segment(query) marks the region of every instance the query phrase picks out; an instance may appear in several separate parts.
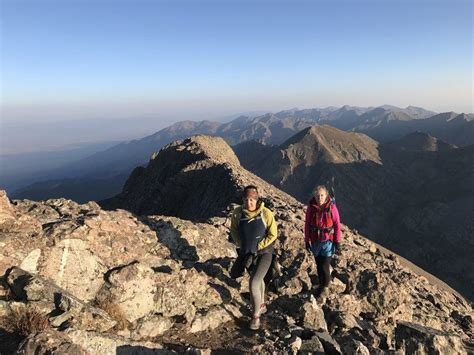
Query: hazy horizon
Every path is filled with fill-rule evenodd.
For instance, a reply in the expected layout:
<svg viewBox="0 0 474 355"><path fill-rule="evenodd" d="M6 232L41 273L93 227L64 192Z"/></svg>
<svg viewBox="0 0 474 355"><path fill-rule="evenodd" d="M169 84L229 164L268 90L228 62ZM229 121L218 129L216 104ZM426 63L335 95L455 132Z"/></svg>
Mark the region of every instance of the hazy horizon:
<svg viewBox="0 0 474 355"><path fill-rule="evenodd" d="M2 0L1 5L1 119L2 153L49 149L71 143L137 138L181 120L216 120L246 111L276 112L294 107L307 108L350 105L366 107L387 104L403 107L411 105L438 112L473 112L472 29L472 1L466 1L324 1L205 1L197 3L190 1L106 1ZM37 147L43 140L48 146Z"/></svg>
<svg viewBox="0 0 474 355"><path fill-rule="evenodd" d="M189 116L183 115L181 119L177 116L166 117L146 116L131 118L114 118L57 120L37 122L28 122L3 120L1 127L2 137L0 148L0 156L10 156L43 152L52 152L70 150L110 142L117 142L141 139L173 124L184 120L197 121L205 120L219 122L228 122L241 115L259 116L265 113L275 113L292 109L323 109L331 106L312 106L304 107L288 106L278 110L246 111L224 113L216 116L212 115L198 114ZM346 105L354 107L379 107L385 105L396 106L389 103L384 103L377 105L363 106L347 104L333 107L339 108ZM399 108L403 109L411 105L407 105ZM428 110L425 106L420 108ZM442 113L432 110L437 113Z"/></svg>

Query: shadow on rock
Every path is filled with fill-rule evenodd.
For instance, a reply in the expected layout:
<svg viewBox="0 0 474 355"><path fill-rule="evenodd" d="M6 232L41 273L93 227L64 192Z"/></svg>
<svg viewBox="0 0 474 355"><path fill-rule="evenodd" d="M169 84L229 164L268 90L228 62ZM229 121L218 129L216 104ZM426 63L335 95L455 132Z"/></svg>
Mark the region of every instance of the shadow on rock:
<svg viewBox="0 0 474 355"><path fill-rule="evenodd" d="M141 346L124 345L122 346L117 347L116 351L116 355L168 355L172 353L168 350L160 349L154 349Z"/></svg>
<svg viewBox="0 0 474 355"><path fill-rule="evenodd" d="M9 285L10 289L11 289L14 300L19 301L27 301L27 296L25 288L30 282L33 277L29 274L25 273L18 276L12 278L12 282ZM16 269L12 267L5 272L4 279L9 281L11 273Z"/></svg>
<svg viewBox="0 0 474 355"><path fill-rule="evenodd" d="M14 354L20 343L23 341L25 337L15 333L0 328L0 354Z"/></svg>
<svg viewBox="0 0 474 355"><path fill-rule="evenodd" d="M181 261L185 263L193 263L198 261L199 257L197 253L196 247L190 245L186 239L182 237L182 233L174 227L172 223L164 220L155 220L145 216L138 216L139 220L155 232L159 242L168 248L173 259Z"/></svg>

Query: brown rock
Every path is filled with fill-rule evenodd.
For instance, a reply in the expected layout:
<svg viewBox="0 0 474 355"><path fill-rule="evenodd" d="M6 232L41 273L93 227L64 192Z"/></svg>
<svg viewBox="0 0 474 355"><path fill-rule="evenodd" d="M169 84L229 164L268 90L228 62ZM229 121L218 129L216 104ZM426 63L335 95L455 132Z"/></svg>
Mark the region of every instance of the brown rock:
<svg viewBox="0 0 474 355"><path fill-rule="evenodd" d="M218 307L213 307L205 314L196 316L191 325L190 332L195 333L203 331L209 329L213 330L222 324L227 322L231 320L232 318L226 310L222 308Z"/></svg>
<svg viewBox="0 0 474 355"><path fill-rule="evenodd" d="M405 351L405 353L430 354L437 353L442 354L446 353L467 354L466 350L461 339L457 335L422 326L421 325L407 322L398 322L395 332L396 344L397 349Z"/></svg>
<svg viewBox="0 0 474 355"><path fill-rule="evenodd" d="M103 311L93 307L83 302L60 287L38 275L32 275L18 268L12 268L5 277L13 293L14 298L32 305L45 314L55 311L61 313L65 312L69 313L68 318L73 318L72 322L78 327L84 329L96 329L102 331L110 330L116 323Z"/></svg>
<svg viewBox="0 0 474 355"><path fill-rule="evenodd" d="M60 355L64 354L79 355L88 355L89 353L79 345L72 343L70 339L65 334L52 330L48 330L45 332L33 334L26 338L19 346L15 354L32 355Z"/></svg>
<svg viewBox="0 0 474 355"><path fill-rule="evenodd" d="M306 327L310 327L316 330L323 330L327 331L327 325L325 320L324 313L322 309L313 296L311 296L310 301L306 302L303 306L303 321Z"/></svg>

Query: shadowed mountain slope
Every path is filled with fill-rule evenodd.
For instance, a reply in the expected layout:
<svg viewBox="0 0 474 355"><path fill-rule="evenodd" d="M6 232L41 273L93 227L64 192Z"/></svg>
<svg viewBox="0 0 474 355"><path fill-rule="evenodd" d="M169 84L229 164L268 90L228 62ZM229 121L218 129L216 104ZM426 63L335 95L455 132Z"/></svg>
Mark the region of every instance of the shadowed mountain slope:
<svg viewBox="0 0 474 355"><path fill-rule="evenodd" d="M182 141L176 141L166 146L153 156L146 168L140 167L135 169L127 181L121 193L115 197L101 202L102 206L109 209L114 208L126 209L138 214L162 214L197 220L204 220L210 217L225 214L227 206L232 202L239 202L241 198L239 191L246 185L253 184L258 185L264 195L271 194L273 199L290 201L294 199L241 167L238 159L233 151L221 137L194 136Z"/></svg>
<svg viewBox="0 0 474 355"><path fill-rule="evenodd" d="M307 202L311 196L312 189L319 184L328 184L334 187L337 201L343 221L353 228L357 229L375 241L391 249L439 277L469 297L474 299L474 265L471 256L474 251L472 236L474 225L474 146L456 148L423 133L412 134L398 141L382 145L364 135L340 131L334 128L322 126L304 130L268 154L254 157L248 166L254 173L303 202Z"/></svg>
<svg viewBox="0 0 474 355"><path fill-rule="evenodd" d="M145 165L152 154L173 141L183 139L192 135L203 134L223 137L228 144L234 145L250 140L258 140L268 145L281 144L299 131L311 126L325 124L347 131L354 131L364 133L382 142L386 142L399 139L407 134L419 131L424 132L456 146L466 146L474 143L474 123L472 114L437 113L411 106L403 108L387 105L376 107L355 107L346 105L340 108L334 107L301 110L295 109L282 111L274 114L270 113L254 117L240 116L230 122L224 123L205 121L194 122L190 121L179 122L141 139L125 142L83 159L66 164L60 168L46 172L39 182L33 186L26 186L19 193L13 192L12 197L55 197L60 195L83 202L87 201L85 196L77 196L76 191L82 186L95 200L102 199L104 191L101 181L107 178L115 188L110 192L109 196L119 192L124 175L129 175L133 168ZM57 181L65 178L76 178L74 180Z"/></svg>
<svg viewBox="0 0 474 355"><path fill-rule="evenodd" d="M229 146L220 138L195 136L169 145L153 156L147 167L139 170L129 178L126 188L115 202L135 213L120 209L108 212L93 202L81 205L66 199L53 199L41 202L26 200L9 200L4 192L0 192L0 305L0 352L7 353L18 351L27 354L54 352L97 353L111 352L118 353L142 352L164 354L207 352L288 353L296 349L302 352L337 354L399 352L409 353L414 351L467 354L472 348L474 337L472 305L436 278L413 268L402 258L364 238L356 231L342 225L344 251L333 259L331 293L318 303L312 295L317 280L313 256L305 251L303 242L304 206L288 195L258 178L241 167ZM250 313L248 306L248 276L237 280L231 279L229 273L236 254L235 247L228 242L229 224L228 212L239 201L242 188L247 183L256 183L269 203L279 226L276 247L281 273L275 277L280 286L276 289L269 285L266 299L267 311L262 317L262 330L255 332L247 330ZM35 314L42 319L42 331L19 334L14 322L20 314ZM201 222L154 214L158 211L199 219Z"/></svg>
<svg viewBox="0 0 474 355"><path fill-rule="evenodd" d="M441 151L450 150L456 148L455 146L445 142L424 132L415 132L407 135L398 140L393 141L384 145L387 148L392 148L399 151Z"/></svg>

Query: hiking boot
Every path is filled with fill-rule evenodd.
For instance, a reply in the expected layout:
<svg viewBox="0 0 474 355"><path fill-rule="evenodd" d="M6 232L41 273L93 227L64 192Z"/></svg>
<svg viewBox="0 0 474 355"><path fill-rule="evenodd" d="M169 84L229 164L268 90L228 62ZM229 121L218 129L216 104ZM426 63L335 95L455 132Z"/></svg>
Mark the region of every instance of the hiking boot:
<svg viewBox="0 0 474 355"><path fill-rule="evenodd" d="M249 324L249 328L252 330L258 330L260 327L260 317L256 317L254 316L250 322Z"/></svg>
<svg viewBox="0 0 474 355"><path fill-rule="evenodd" d="M260 314L263 314L267 312L267 309L265 304L261 304L260 309Z"/></svg>

